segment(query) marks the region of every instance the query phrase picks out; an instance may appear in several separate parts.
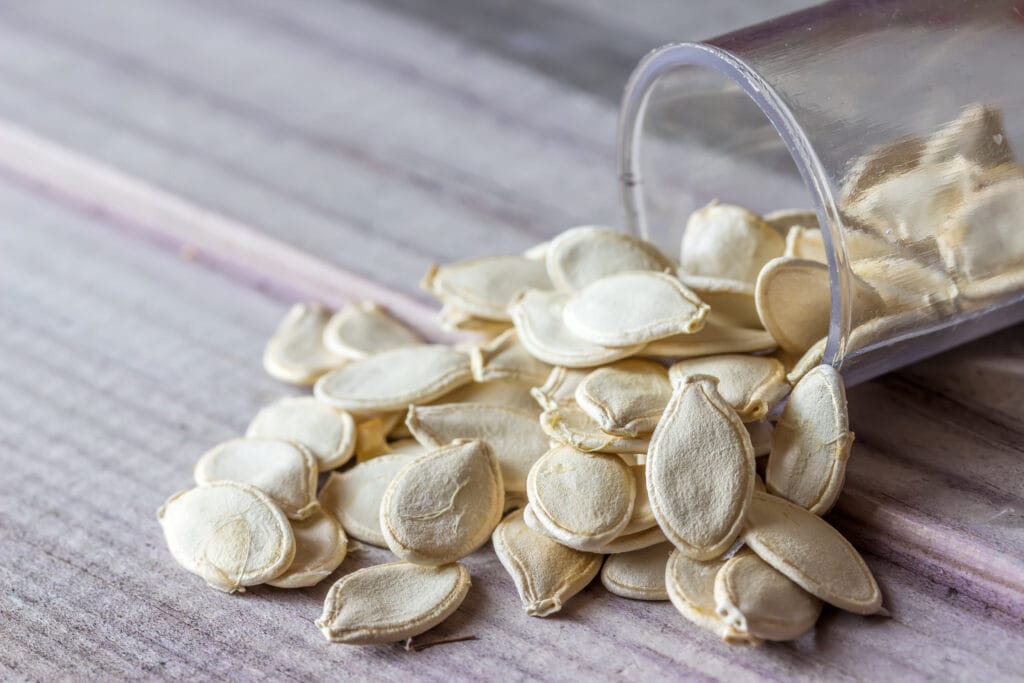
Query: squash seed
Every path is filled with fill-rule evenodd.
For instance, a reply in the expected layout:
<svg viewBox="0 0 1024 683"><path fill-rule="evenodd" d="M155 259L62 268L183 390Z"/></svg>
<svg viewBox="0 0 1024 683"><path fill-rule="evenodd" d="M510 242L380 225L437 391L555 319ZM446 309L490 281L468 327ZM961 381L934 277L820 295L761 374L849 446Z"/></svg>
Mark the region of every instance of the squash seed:
<svg viewBox="0 0 1024 683"><path fill-rule="evenodd" d="M638 550L662 543L668 542L666 535L657 525L648 529L629 534L621 534L610 541L593 547L592 551L602 554L618 554Z"/></svg>
<svg viewBox="0 0 1024 683"><path fill-rule="evenodd" d="M684 555L697 559L710 559L721 555L733 542L739 533L753 492L755 465L753 450L747 430L733 409L718 393L714 377L698 375L686 378L677 387L661 421L653 434L647 458L647 489L654 515L663 531Z"/></svg>
<svg viewBox="0 0 1024 683"><path fill-rule="evenodd" d="M399 452L382 455L345 471L331 473L319 495L320 505L338 520L347 534L360 541L380 547L388 547L381 530L380 517L381 502L388 486L401 469L427 452L415 442L411 442L415 449L411 452Z"/></svg>
<svg viewBox="0 0 1024 683"><path fill-rule="evenodd" d="M629 521L626 526L619 535L629 535L652 528L658 525L654 516L646 490L646 469L644 464L633 464L629 466L635 480L636 494L633 511Z"/></svg>
<svg viewBox="0 0 1024 683"><path fill-rule="evenodd" d="M828 266L815 261L782 257L768 262L757 281L756 302L763 326L775 339L783 350L793 354L802 354L828 332L831 308L831 294ZM854 325L885 311L885 304L874 289L860 278L851 276L851 286L854 293L853 306Z"/></svg>
<svg viewBox="0 0 1024 683"><path fill-rule="evenodd" d="M726 561L721 559L702 561L688 558L676 549L669 555L665 575L666 591L671 602L682 615L699 627L717 635L725 642L731 645L759 645L762 641L751 634L739 632L728 624L718 615L714 595L714 585L717 574Z"/></svg>
<svg viewBox="0 0 1024 683"><path fill-rule="evenodd" d="M796 225L789 229L784 256L818 261L827 264L827 256L823 235L820 229ZM843 232L843 241L847 256L851 261L868 258L884 257L892 255L893 249L891 244L869 233L852 228Z"/></svg>
<svg viewBox="0 0 1024 683"><path fill-rule="evenodd" d="M633 355L643 347L639 344L613 348L590 342L570 332L563 321L563 312L570 295L564 292L552 292L537 290L530 290L521 294L510 304L509 311L520 341L530 354L542 361L554 365L576 368L593 367Z"/></svg>
<svg viewBox="0 0 1024 683"><path fill-rule="evenodd" d="M196 483L201 485L224 481L232 481L255 486L268 495L290 519L304 519L314 513L319 507L316 496L317 476L318 471L315 458L306 448L297 444L278 440L241 438L221 443L204 453L195 465L194 472Z"/></svg>
<svg viewBox="0 0 1024 683"><path fill-rule="evenodd" d="M572 404L544 411L540 417L540 425L543 431L555 441L585 452L598 452L631 454L646 452L649 445L649 435L634 437L620 436L604 432L597 422L575 404Z"/></svg>
<svg viewBox="0 0 1024 683"><path fill-rule="evenodd" d="M770 351L776 348L777 344L774 338L764 329L752 329L736 326L712 312L707 318L704 327L696 333L691 334L677 335L652 342L643 348L641 355L655 358L680 359L730 353L754 353Z"/></svg>
<svg viewBox="0 0 1024 683"><path fill-rule="evenodd" d="M337 356L355 360L394 348L419 344L423 343L418 335L393 317L381 306L374 302L364 301L347 305L343 309L332 316L323 331L323 343L326 348Z"/></svg>
<svg viewBox="0 0 1024 683"><path fill-rule="evenodd" d="M542 617L558 612L567 601L586 587L601 569L602 556L569 548L533 530L524 523L522 510L516 510L503 519L492 534L493 548L500 562L513 579L524 608L528 615Z"/></svg>
<svg viewBox="0 0 1024 683"><path fill-rule="evenodd" d="M285 571L292 562L295 552L294 538L288 519L268 496L255 487L235 482L220 482L176 493L157 512L168 546L176 561L189 571L203 578L213 588L230 593L271 580Z"/></svg>
<svg viewBox="0 0 1024 683"><path fill-rule="evenodd" d="M653 431L672 393L666 370L662 365L648 361L631 359L593 370L575 390L575 399L579 407L597 423L604 432L620 436L633 437Z"/></svg>
<svg viewBox="0 0 1024 683"><path fill-rule="evenodd" d="M669 556L675 548L672 544L666 542L629 552L609 555L601 571L601 582L609 592L628 599L654 601L669 600L666 585L666 568Z"/></svg>
<svg viewBox="0 0 1024 683"><path fill-rule="evenodd" d="M381 528L386 542L394 554L404 560L420 564L443 565L469 555L487 541L491 533L500 520L504 502L503 484L499 463L492 449L484 441L460 439L420 457L402 469L391 482L385 492L380 508Z"/></svg>
<svg viewBox="0 0 1024 683"><path fill-rule="evenodd" d="M808 372L795 386L773 434L771 451L766 472L766 482L769 491L819 515L829 511L841 492L854 435L849 429L846 400L842 377L833 367L821 365Z"/></svg>
<svg viewBox="0 0 1024 683"><path fill-rule="evenodd" d="M463 565L455 563L437 567L422 566L404 562L397 562L363 568L343 577L332 586L325 599L323 613L315 622L328 641L352 644L381 644L401 641L422 633L442 622L462 604L471 584L469 573Z"/></svg>
<svg viewBox="0 0 1024 683"><path fill-rule="evenodd" d="M912 259L890 256L862 259L852 262L852 269L856 275L871 285L880 296L888 312L930 310L952 312L959 292L953 280L943 272Z"/></svg>
<svg viewBox="0 0 1024 683"><path fill-rule="evenodd" d="M745 423L754 451L755 457L761 457L769 454L771 449L771 441L773 433L773 427L771 422L767 420L762 420L758 421Z"/></svg>
<svg viewBox="0 0 1024 683"><path fill-rule="evenodd" d="M263 438L290 441L306 447L315 457L319 472L337 468L349 460L355 451L356 437L355 421L349 413L329 406L311 397L290 397L281 399L259 411L247 429L246 436L250 438Z"/></svg>
<svg viewBox="0 0 1024 683"><path fill-rule="evenodd" d="M552 241L546 255L546 263L548 274L553 285L560 290L575 291L609 275L620 272L648 270L661 272L674 270L674 264L651 243L609 228L594 226L582 226L565 231Z"/></svg>
<svg viewBox="0 0 1024 683"><path fill-rule="evenodd" d="M397 425L401 424L405 413L401 411L396 411L372 416L366 416L359 420L356 426L356 444L355 449L357 462L365 462L389 451L388 438Z"/></svg>
<svg viewBox="0 0 1024 683"><path fill-rule="evenodd" d="M306 519L291 522L296 547L294 559L285 572L266 583L279 588L297 588L315 585L328 576L344 561L347 551L348 542L344 530L333 516L321 509Z"/></svg>
<svg viewBox="0 0 1024 683"><path fill-rule="evenodd" d="M423 288L443 301L473 316L493 321L506 322L510 320L507 311L508 305L516 294L527 289L551 290L551 284L544 264L522 256L515 255L479 258L442 266L433 264L423 282Z"/></svg>
<svg viewBox="0 0 1024 683"><path fill-rule="evenodd" d="M718 614L725 622L737 630L765 640L783 641L796 639L813 627L822 609L822 602L802 589L753 553L748 550L741 552L725 562L715 577L714 594Z"/></svg>
<svg viewBox="0 0 1024 683"><path fill-rule="evenodd" d="M743 328L760 329L761 325L756 306L754 284L745 282L704 276L680 275L680 279L684 285L696 294L698 298L710 307L712 312L720 321Z"/></svg>
<svg viewBox="0 0 1024 683"><path fill-rule="evenodd" d="M510 380L537 385L544 382L552 369L550 365L534 358L519 342L514 329L510 329L488 342L474 346L470 351L471 369L476 382L485 382L495 380Z"/></svg>
<svg viewBox="0 0 1024 683"><path fill-rule="evenodd" d="M438 448L457 439L480 439L488 444L500 463L505 490L511 492L525 492L527 476L531 467L548 449L548 439L538 424L537 415L508 407L466 403L455 403L429 406L410 406L406 423L418 442L429 449Z"/></svg>
<svg viewBox="0 0 1024 683"><path fill-rule="evenodd" d="M990 105L972 104L964 107L960 115L955 119L945 125L929 137L922 153L922 163L937 164L954 159L958 155L970 161L983 166L996 166L1016 163L1013 152L1009 145L1009 137L1004 129L1000 108Z"/></svg>
<svg viewBox="0 0 1024 683"><path fill-rule="evenodd" d="M497 336L511 327L510 323L488 320L474 316L451 304L444 303L436 315L436 321L441 329L451 333L464 332L471 332L489 338Z"/></svg>
<svg viewBox="0 0 1024 683"><path fill-rule="evenodd" d="M882 597L875 579L859 554L841 534L821 518L782 498L764 493L754 492L742 537L748 546L762 559L809 593L832 605L857 614L874 614L880 610Z"/></svg>
<svg viewBox="0 0 1024 683"><path fill-rule="evenodd" d="M631 519L636 497L634 477L629 467L616 455L588 454L567 446L561 446L548 451L533 467L528 476L527 491L533 514L552 537L565 545L581 550L587 550L613 539L621 533Z"/></svg>
<svg viewBox="0 0 1024 683"><path fill-rule="evenodd" d="M351 363L322 377L315 385L315 394L317 398L337 407L359 414L369 414L407 409L409 404L429 402L472 380L468 356L448 346L442 345L420 345L389 350Z"/></svg>
<svg viewBox="0 0 1024 683"><path fill-rule="evenodd" d="M713 202L707 206L693 213L688 220L683 236L681 248L680 272L687 275L712 277L754 284L761 269L768 261L783 254L785 238L757 215L740 207Z"/></svg>
<svg viewBox="0 0 1024 683"><path fill-rule="evenodd" d="M810 209L784 209L767 213L762 216L762 220L769 225L781 235L786 236L795 227L818 229L819 225L817 212Z"/></svg>
<svg viewBox="0 0 1024 683"><path fill-rule="evenodd" d="M675 335L696 332L704 325L704 320L710 309L674 275L650 271L629 271L611 275L594 282L570 297L564 307L564 323L571 333L596 344L614 347L628 347Z"/></svg>
<svg viewBox="0 0 1024 683"><path fill-rule="evenodd" d="M287 313L266 345L263 356L263 367L269 375L281 381L302 385L312 384L324 374L345 364L345 359L330 352L323 344L323 331L331 315L328 309L318 304L295 304Z"/></svg>
<svg viewBox="0 0 1024 683"><path fill-rule="evenodd" d="M571 405L575 402L575 392L580 383L587 377L590 371L586 369L575 369L557 366L553 368L547 379L541 386L531 389L531 395L539 406L545 410L551 410L561 407Z"/></svg>
<svg viewBox="0 0 1024 683"><path fill-rule="evenodd" d="M736 411L742 421L753 422L761 420L785 397L789 390L784 365L775 358L744 355L722 355L680 361L670 367L669 377L673 385L677 386L689 376L698 375L708 375L718 378L717 389L722 398Z"/></svg>
<svg viewBox="0 0 1024 683"><path fill-rule="evenodd" d="M469 403L502 406L527 412L539 416L540 409L532 394L532 387L524 383L508 380L492 380L485 382L474 382L463 386L443 396L435 402L452 403Z"/></svg>

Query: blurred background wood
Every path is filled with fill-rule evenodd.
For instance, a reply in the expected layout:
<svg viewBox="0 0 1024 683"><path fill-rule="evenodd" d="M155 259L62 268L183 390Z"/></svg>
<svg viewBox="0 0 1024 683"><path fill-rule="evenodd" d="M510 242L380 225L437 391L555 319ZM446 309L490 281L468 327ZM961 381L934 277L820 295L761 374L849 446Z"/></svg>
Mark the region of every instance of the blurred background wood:
<svg viewBox="0 0 1024 683"><path fill-rule="evenodd" d="M756 3L580 0L298 1L247 0L99 1L0 2L0 423L0 573L3 577L0 662L7 678L370 678L537 678L896 679L945 678L1002 680L1021 675L1024 605L1024 462L1021 458L1022 329L1012 329L850 391L852 422L857 435L847 491L832 519L858 541L885 589L890 621L828 612L814 633L795 643L732 651L686 623L669 605L621 601L593 585L560 616L546 621L524 616L509 579L488 551L469 559L475 587L462 610L428 637L473 634L481 639L408 654L398 646L363 649L327 645L312 624L328 586L292 592L258 588L243 596L217 595L172 563L160 536L154 512L168 495L190 484L191 463L207 446L241 432L258 407L289 390L262 375L260 348L292 298L314 296L339 304L347 297L387 298L409 317L426 319L418 280L430 261L522 249L572 224L620 221L613 158L617 101L628 72L645 52L665 42L709 36L803 6L797 0ZM387 552L371 549L347 559L339 573L386 559ZM125 195L122 177L154 192ZM245 245L225 235L251 234Z"/></svg>

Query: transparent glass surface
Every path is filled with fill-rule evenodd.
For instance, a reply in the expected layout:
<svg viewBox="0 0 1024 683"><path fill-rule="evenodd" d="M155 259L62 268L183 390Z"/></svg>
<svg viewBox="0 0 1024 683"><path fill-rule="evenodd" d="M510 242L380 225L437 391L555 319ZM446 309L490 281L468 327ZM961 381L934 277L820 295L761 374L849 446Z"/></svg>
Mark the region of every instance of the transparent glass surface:
<svg viewBox="0 0 1024 683"><path fill-rule="evenodd" d="M790 235L787 254L827 262L832 304L822 337L822 361L841 368L848 382L857 382L1024 319L1024 103L1024 3L1017 0L852 0L825 4L700 43L671 44L651 53L639 64L626 88L619 129L619 171L629 227L677 253L689 213L712 200L735 203L759 212L813 206L818 222ZM867 283L873 296L858 295Z"/></svg>

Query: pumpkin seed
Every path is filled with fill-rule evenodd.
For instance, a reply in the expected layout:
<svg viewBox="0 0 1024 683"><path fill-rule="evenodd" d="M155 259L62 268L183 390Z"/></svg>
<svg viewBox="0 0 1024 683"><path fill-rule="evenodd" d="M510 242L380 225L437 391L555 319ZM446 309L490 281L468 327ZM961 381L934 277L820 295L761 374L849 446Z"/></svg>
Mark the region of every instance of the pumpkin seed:
<svg viewBox="0 0 1024 683"><path fill-rule="evenodd" d="M564 323L563 312L570 295L564 292L552 292L537 290L530 290L521 294L510 304L509 311L520 341L530 354L546 363L572 368L593 367L633 355L642 348L640 344L622 347L608 347L588 341L571 332Z"/></svg>
<svg viewBox="0 0 1024 683"><path fill-rule="evenodd" d="M602 556L569 548L533 530L524 523L522 510L518 510L505 517L492 534L492 543L498 559L513 579L524 608L528 615L542 617L558 612L567 601L586 587L601 569Z"/></svg>
<svg viewBox="0 0 1024 683"><path fill-rule="evenodd" d="M738 631L766 640L783 641L796 639L813 627L822 609L822 602L801 588L750 551L741 551L722 565L715 578L714 595L718 614L724 621Z"/></svg>
<svg viewBox="0 0 1024 683"><path fill-rule="evenodd" d="M503 406L539 415L540 409L532 394L532 387L524 383L508 380L492 380L487 382L473 382L451 392L436 400L445 403L468 403Z"/></svg>
<svg viewBox="0 0 1024 683"><path fill-rule="evenodd" d="M323 331L331 315L329 310L318 304L295 304L289 310L266 345L263 356L263 365L269 375L281 381L302 385L312 384L324 374L345 364L345 359L330 352L323 344Z"/></svg>
<svg viewBox="0 0 1024 683"><path fill-rule="evenodd" d="M952 312L958 292L957 286L945 273L914 260L900 257L889 256L856 260L851 264L854 273L872 286L883 301L887 311L896 312L903 310L918 311L931 309Z"/></svg>
<svg viewBox="0 0 1024 683"><path fill-rule="evenodd" d="M351 363L322 377L315 385L315 394L318 399L335 406L359 414L369 414L407 409L409 404L429 402L472 380L468 356L448 346L442 345L420 345L389 350Z"/></svg>
<svg viewBox="0 0 1024 683"><path fill-rule="evenodd" d="M462 604L471 584L469 573L463 565L455 563L437 567L422 566L404 562L397 562L364 568L343 577L332 586L325 599L323 613L315 622L328 641L352 644L379 644L401 641L424 632L442 622Z"/></svg>
<svg viewBox="0 0 1024 683"><path fill-rule="evenodd" d="M634 437L642 433L650 433L657 423L673 391L665 368L659 364L648 361L631 359L593 370L580 384L575 391L576 404L607 433L621 436Z"/></svg>
<svg viewBox="0 0 1024 683"><path fill-rule="evenodd" d="M743 422L753 422L761 420L785 397L789 390L784 365L775 358L732 354L685 360L673 364L670 369L669 378L673 385L677 386L689 376L698 375L708 375L718 379L717 389L722 398L732 407Z"/></svg>
<svg viewBox="0 0 1024 683"><path fill-rule="evenodd" d="M754 284L733 280L703 276L680 275L680 279L686 287L696 294L698 298L710 307L712 313L723 323L742 328L762 329L756 306Z"/></svg>
<svg viewBox="0 0 1024 683"><path fill-rule="evenodd" d="M235 482L218 482L174 494L157 513L169 548L176 561L189 571L203 578L210 586L225 592L243 591L245 587L263 583L282 574L292 562L295 552L294 536L287 518L268 496L255 487Z"/></svg>
<svg viewBox="0 0 1024 683"><path fill-rule="evenodd" d="M767 213L762 216L762 220L770 226L781 235L786 236L795 227L817 229L819 225L817 212L809 209L784 209Z"/></svg>
<svg viewBox="0 0 1024 683"><path fill-rule="evenodd" d="M704 327L696 333L673 336L652 342L643 348L642 355L655 358L678 359L730 353L753 353L771 351L778 345L770 333L762 329L751 329L737 326L712 313L706 319Z"/></svg>
<svg viewBox="0 0 1024 683"><path fill-rule="evenodd" d="M436 316L437 323L441 329L452 333L463 332L472 332L487 338L495 337L511 327L508 322L499 322L476 317L449 303L444 303Z"/></svg>
<svg viewBox="0 0 1024 683"><path fill-rule="evenodd" d="M660 601L669 599L666 587L666 568L669 556L674 549L672 544L666 542L629 552L609 555L601 571L601 582L609 592L630 599L639 600Z"/></svg>
<svg viewBox="0 0 1024 683"><path fill-rule="evenodd" d="M527 476L531 467L548 449L547 438L538 423L536 415L508 407L466 403L455 403L421 407L411 406L406 420L410 430L419 443L430 449L438 448L459 438L483 440L488 444L500 463L505 490L513 492L525 492Z"/></svg>
<svg viewBox="0 0 1024 683"><path fill-rule="evenodd" d="M739 632L728 624L718 615L714 595L715 580L718 572L725 563L723 559L704 561L697 560L687 557L677 549L669 555L665 575L666 591L672 603L681 614L694 624L717 635L725 642L731 645L759 645L762 641L751 634Z"/></svg>
<svg viewBox="0 0 1024 683"><path fill-rule="evenodd" d="M833 367L821 365L808 372L795 386L773 434L771 451L766 472L766 481L769 491L819 515L829 511L838 497L844 481L846 467L854 437L849 430L845 392L841 375Z"/></svg>
<svg viewBox="0 0 1024 683"><path fill-rule="evenodd" d="M567 230L552 241L546 255L547 271L551 281L556 288L567 291L575 291L609 275L620 272L648 270L657 271L674 270L674 264L652 244L627 234L608 228L593 226L584 226Z"/></svg>
<svg viewBox="0 0 1024 683"><path fill-rule="evenodd" d="M668 542L666 535L658 526L628 534L621 534L612 540L602 544L593 546L593 551L602 554L618 554L638 550L662 543Z"/></svg>
<svg viewBox="0 0 1024 683"><path fill-rule="evenodd" d="M427 452L418 443L411 442L415 448L410 452L398 452L382 455L345 471L331 473L319 495L320 505L338 520L347 534L360 541L381 547L388 547L381 530L380 510L385 491L400 470Z"/></svg>
<svg viewBox="0 0 1024 683"><path fill-rule="evenodd" d="M965 106L958 117L941 128L929 137L922 152L922 164L940 164L960 156L974 163L986 166L993 166L1016 163L1012 150L1009 145L1009 137L1004 129L1000 108L991 105L972 104Z"/></svg>
<svg viewBox="0 0 1024 683"><path fill-rule="evenodd" d="M379 304L367 301L347 305L331 317L323 331L323 345L332 353L343 358L358 359L394 348L421 344L422 341L418 335L393 317Z"/></svg>
<svg viewBox="0 0 1024 683"><path fill-rule="evenodd" d="M690 276L703 276L725 279L754 284L762 267L770 260L782 255L784 250L784 237L757 215L740 207L714 202L690 215L682 240L680 272Z"/></svg>
<svg viewBox="0 0 1024 683"><path fill-rule="evenodd" d="M291 522L295 545L295 556L285 573L267 582L271 585L280 588L297 588L315 585L328 576L344 561L347 551L348 542L344 530L332 515L320 509L314 514L304 520Z"/></svg>
<svg viewBox="0 0 1024 683"><path fill-rule="evenodd" d="M634 478L636 494L633 511L629 521L619 535L629 535L655 527L657 522L652 511L646 489L646 469L644 464L631 464L627 463Z"/></svg>
<svg viewBox="0 0 1024 683"><path fill-rule="evenodd" d="M754 492L742 537L748 546L762 559L809 593L832 605L857 614L873 614L880 610L882 597L877 583L862 558L842 535L821 518L782 498L764 493Z"/></svg>
<svg viewBox="0 0 1024 683"><path fill-rule="evenodd" d="M536 385L544 382L552 369L550 365L534 358L519 342L515 330L510 329L488 342L474 346L470 351L471 367L474 379L478 382L485 382L493 380L512 380Z"/></svg>
<svg viewBox="0 0 1024 683"><path fill-rule="evenodd" d="M381 528L389 548L398 558L420 564L443 565L468 555L485 543L500 520L504 501L503 485L499 463L492 449L482 441L460 439L420 457L402 469L393 479L385 492L380 508Z"/></svg>
<svg viewBox="0 0 1024 683"><path fill-rule="evenodd" d="M610 347L628 347L679 334L696 332L702 327L709 308L674 275L650 271L630 271L611 275L596 281L571 296L564 306L564 323L570 332L590 342Z"/></svg>
<svg viewBox="0 0 1024 683"><path fill-rule="evenodd" d="M647 457L647 489L654 515L663 531L684 555L697 559L711 559L724 553L738 535L753 491L755 468L754 453L747 430L735 412L718 393L714 377L698 375L687 377L678 385L652 438Z"/></svg>
<svg viewBox="0 0 1024 683"><path fill-rule="evenodd" d="M204 453L195 465L194 474L196 482L201 485L224 481L232 481L255 486L268 495L290 519L305 519L319 508L316 497L317 473L316 460L306 448L290 442L268 439L255 439L245 438L231 440L218 445Z"/></svg>
<svg viewBox="0 0 1024 683"><path fill-rule="evenodd" d="M597 422L575 404L571 404L544 411L540 417L540 425L543 431L555 441L585 452L625 453L630 454L646 452L649 445L649 435L634 437L625 437L607 433L602 430Z"/></svg>
<svg viewBox="0 0 1024 683"><path fill-rule="evenodd" d="M395 426L401 423L405 413L401 411L396 411L389 413L384 413L379 415L363 417L357 424L356 431L357 436L355 449L357 462L364 462L389 451L388 438Z"/></svg>
<svg viewBox="0 0 1024 683"><path fill-rule="evenodd" d="M761 420L761 421L745 423L752 445L756 457L768 455L771 449L771 441L773 433L773 425L767 420Z"/></svg>
<svg viewBox="0 0 1024 683"><path fill-rule="evenodd" d="M260 410L247 429L246 436L252 438L263 438L290 441L306 447L315 457L319 471L331 470L347 462L355 451L356 435L355 421L349 413L324 404L311 397L292 397L282 399Z"/></svg>
<svg viewBox="0 0 1024 683"><path fill-rule="evenodd" d="M636 499L635 480L629 467L617 456L602 454L588 454L566 446L560 446L547 452L530 470L527 483L527 491L533 515L554 539L570 547L585 551L613 539L621 533L631 519Z"/></svg>
<svg viewBox="0 0 1024 683"><path fill-rule="evenodd" d="M784 256L818 261L827 264L827 254L821 229L795 225L788 231ZM851 261L868 258L886 257L892 254L893 248L891 244L869 233L853 229L844 230L842 237L847 256Z"/></svg>
<svg viewBox="0 0 1024 683"><path fill-rule="evenodd" d="M544 264L522 256L485 257L442 266L433 264L423 282L423 288L434 294L444 302L474 316L488 320L506 322L510 320L507 311L508 305L516 294L527 289L551 290L551 284Z"/></svg>
<svg viewBox="0 0 1024 683"><path fill-rule="evenodd" d="M547 379L541 386L531 389L531 395L539 406L545 410L552 410L560 407L572 405L575 401L575 392L580 383L587 377L590 371L585 369L575 369L557 366L553 368Z"/></svg>

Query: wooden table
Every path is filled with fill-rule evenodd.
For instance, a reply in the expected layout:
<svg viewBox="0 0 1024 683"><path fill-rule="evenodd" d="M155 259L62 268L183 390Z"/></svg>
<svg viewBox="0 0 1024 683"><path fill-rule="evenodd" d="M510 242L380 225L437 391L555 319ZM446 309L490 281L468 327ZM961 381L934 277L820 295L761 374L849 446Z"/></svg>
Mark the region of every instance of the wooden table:
<svg viewBox="0 0 1024 683"><path fill-rule="evenodd" d="M408 653L399 646L358 648L327 644L313 626L328 585L291 592L259 587L232 597L208 589L173 563L162 540L154 512L170 493L190 485L191 463L209 445L240 433L258 407L289 391L261 373L261 346L291 300L376 298L422 328L430 327L430 304L415 287L428 262L520 249L577 222L619 222L613 163L616 104L624 78L644 51L669 40L710 35L800 6L799 0L760 3L584 0L375 1L176 0L172 2L37 0L0 4L0 586L0 670L4 679L188 678L193 679L556 679L1005 680L1024 677L1024 538L1021 400L1024 396L1024 329L1012 329L850 391L856 441L844 497L831 519L857 541L883 586L892 619L862 618L827 609L815 631L797 642L736 651L688 624L669 604L622 601L594 584L555 618L531 619L522 612L510 579L486 549L467 559L475 584L463 608L429 636L477 635L479 640ZM367 549L348 558L338 574L387 559L385 550Z"/></svg>

